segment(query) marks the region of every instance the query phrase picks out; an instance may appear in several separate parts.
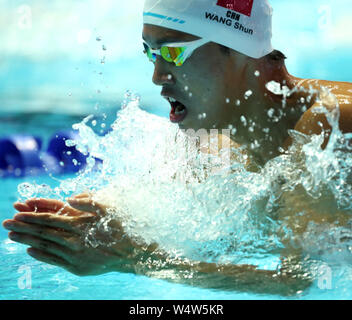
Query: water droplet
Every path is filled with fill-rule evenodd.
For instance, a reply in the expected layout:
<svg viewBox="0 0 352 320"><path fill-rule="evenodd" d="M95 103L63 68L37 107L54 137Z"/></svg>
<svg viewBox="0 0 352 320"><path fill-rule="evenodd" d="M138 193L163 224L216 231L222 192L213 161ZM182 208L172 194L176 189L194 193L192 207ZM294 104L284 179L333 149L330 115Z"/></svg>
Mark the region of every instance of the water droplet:
<svg viewBox="0 0 352 320"><path fill-rule="evenodd" d="M76 146L76 142L73 140L67 140L66 139L65 144L67 147L72 147Z"/></svg>
<svg viewBox="0 0 352 320"><path fill-rule="evenodd" d="M252 142L250 146L250 147L252 150L256 149L260 147L260 145L257 140L254 140L253 144Z"/></svg>
<svg viewBox="0 0 352 320"><path fill-rule="evenodd" d="M240 119L244 126L247 126L247 121L245 117L245 116L242 115L240 118Z"/></svg>
<svg viewBox="0 0 352 320"><path fill-rule="evenodd" d="M43 185L40 185L38 189L39 189L39 192L42 197L46 197L46 198L51 196L52 191L50 186L46 184L41 184Z"/></svg>
<svg viewBox="0 0 352 320"><path fill-rule="evenodd" d="M275 110L274 108L270 108L267 113L270 118L272 118L274 116Z"/></svg>
<svg viewBox="0 0 352 320"><path fill-rule="evenodd" d="M244 97L246 100L254 93L250 90L246 91L246 92L244 96Z"/></svg>
<svg viewBox="0 0 352 320"><path fill-rule="evenodd" d="M275 81L271 81L266 84L267 91L268 90L273 93L277 95L280 95L282 92L280 83L279 83Z"/></svg>
<svg viewBox="0 0 352 320"><path fill-rule="evenodd" d="M17 189L20 195L25 198L29 198L33 197L36 192L36 187L32 184L25 182L20 184Z"/></svg>

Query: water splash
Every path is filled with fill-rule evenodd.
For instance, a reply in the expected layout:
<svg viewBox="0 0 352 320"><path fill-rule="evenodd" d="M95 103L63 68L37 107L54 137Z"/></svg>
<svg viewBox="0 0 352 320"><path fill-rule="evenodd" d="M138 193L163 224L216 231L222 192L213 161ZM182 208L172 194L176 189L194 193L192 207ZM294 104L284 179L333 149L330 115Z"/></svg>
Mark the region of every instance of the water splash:
<svg viewBox="0 0 352 320"><path fill-rule="evenodd" d="M258 173L246 171L245 162L232 161L230 170L213 175L211 166L199 152L195 143L168 120L149 114L139 108L140 98L128 92L123 105L109 131L105 136L97 136L89 125L92 117L85 118L82 122L72 126L79 131L81 139L77 141L66 141L70 146L75 145L78 150L89 155L86 169L76 177L62 181L59 188L51 192L57 197L89 190L95 193L95 199L112 207L109 217L87 232L87 241L92 245L98 245L93 237L97 229L109 232L108 220L116 218L122 221L124 229L130 236L147 244L158 243L160 248L172 256L212 262L248 263L254 259L259 266L261 260L267 262L268 257L277 257L283 247L282 236L287 238L292 235L291 230L285 228L275 215L282 193L302 186L312 199L319 199L327 189L331 193L338 208L346 211L351 210L351 164L352 134L342 134L338 125L339 116L338 109L332 112L323 107L317 108L316 112L324 113L332 128L330 141L325 149L320 148L324 141L324 133L310 137L292 130L289 133L294 142L286 153L269 161ZM23 197L38 196L42 191L27 185L20 186L19 191ZM96 159L101 159L102 163L98 164ZM51 193L46 188L46 196Z"/></svg>

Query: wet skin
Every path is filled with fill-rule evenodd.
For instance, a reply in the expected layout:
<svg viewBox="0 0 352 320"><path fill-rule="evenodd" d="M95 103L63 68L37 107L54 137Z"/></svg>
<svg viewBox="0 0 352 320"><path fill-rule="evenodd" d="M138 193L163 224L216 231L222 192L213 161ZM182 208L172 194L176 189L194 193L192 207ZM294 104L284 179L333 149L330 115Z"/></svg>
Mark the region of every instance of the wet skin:
<svg viewBox="0 0 352 320"><path fill-rule="evenodd" d="M153 77L153 82L161 87L161 95L174 97L188 108L188 115L179 125L181 129L215 129L222 130L233 126L238 131L231 137L237 144L249 146L254 142L258 142L259 147L254 150L247 149L251 157L258 165L262 165L279 154L279 147L285 147L289 145L288 129L295 129L310 134L317 133L317 123L321 120L312 115L311 110L316 106L321 105L317 102L318 94L312 96L309 103L307 101L310 81L305 82L297 88L297 84L302 80L289 74L283 62L272 61L266 57L259 59L253 59L231 50L229 54L221 50L220 46L214 43L208 43L197 49L182 67L178 67L160 57L156 59ZM334 88L333 93L337 94L342 112L341 117L341 128L345 133L352 129L352 90L352 83L347 83L317 80L312 87L319 90L321 85ZM178 42L191 41L198 38L181 32L150 25L144 25L143 32L143 38L152 48L159 49L161 44L168 42ZM286 105L283 109L283 96L274 94L265 87L271 80L287 86L291 91L296 87L298 92L292 93L286 100ZM268 109L274 109L276 114L283 113L279 122L274 122L268 115ZM247 100L244 96L249 89L252 93ZM303 105L308 110L305 114L302 110ZM240 117L246 117L245 125ZM206 118L199 118L205 112ZM240 101L240 105L236 105L236 101ZM258 70L260 76L255 76ZM302 104L301 98L305 99Z"/></svg>
<svg viewBox="0 0 352 320"><path fill-rule="evenodd" d="M330 130L325 117L316 115L312 110L321 105L318 92L311 99L309 104L301 102L301 98L307 99L309 94L303 90L298 90L287 97L284 115L278 123L272 121L268 115L268 109L282 110L282 95L276 95L266 89L266 83L273 80L293 90L302 79L291 76L282 62L268 60L266 57L256 60L232 51L226 53L217 44L208 43L195 51L182 67L178 67L158 57L155 63L153 82L161 87L161 94L178 100L188 108L188 116L178 125L183 129L227 129L230 124L238 130L231 138L239 145L249 145L257 139L260 147L255 150L248 150L251 159L260 166L279 154L278 147L287 148L291 143L287 133L287 129L295 129L307 134L319 134L322 129L318 122L322 122L325 129ZM44 262L62 267L77 275L94 275L113 271L142 273L148 275L159 268L151 266L146 272L137 267L140 262L150 258L156 261L163 261L165 269L195 272L192 279L172 277L168 280L202 286L266 292L288 294L294 293L298 288L303 289L310 283L303 278L297 277L301 270L285 271L285 265L290 266L300 254L293 250L282 257L283 265L282 272L257 270L254 266L229 265L225 266L204 263L166 262L168 257L161 252L156 253L157 244L150 246L144 246L129 238L118 221L112 222L111 226L117 241L115 245L109 245L109 238L102 234L98 235L103 244L95 248L86 245L83 239L87 228L96 224L97 220L106 215L106 207L93 201L91 195L84 194L71 199L65 204L59 201L50 199L33 199L23 203L15 203L15 209L20 212L13 219L4 221L3 226L10 231L10 239L30 246L28 253L34 258ZM310 84L320 91L320 85L330 87L340 104L340 125L343 132L352 132L352 84L319 80L307 80L299 85L308 90ZM155 49L159 48L161 43L195 40L194 36L171 30L145 24L142 37ZM286 195L286 203L293 213L300 209L305 210L308 214L292 221L292 225L305 226L311 220L321 221L320 216L316 215L317 203L309 202L303 193ZM336 223L330 219L337 209L320 203L320 210L325 210L328 218L322 222ZM243 124L240 117L245 115L247 123L256 122L253 131ZM338 221L343 226L346 222L346 217L342 214ZM252 94L247 100L243 96L250 89ZM327 100L325 104L328 108L335 108ZM207 114L206 119L199 119L199 114ZM308 108L307 112L302 111L303 104ZM262 133L264 128L268 129L266 134ZM240 106L234 103L240 99ZM304 232L304 226L297 231ZM254 75L259 70L259 76ZM297 204L303 208L296 208Z"/></svg>

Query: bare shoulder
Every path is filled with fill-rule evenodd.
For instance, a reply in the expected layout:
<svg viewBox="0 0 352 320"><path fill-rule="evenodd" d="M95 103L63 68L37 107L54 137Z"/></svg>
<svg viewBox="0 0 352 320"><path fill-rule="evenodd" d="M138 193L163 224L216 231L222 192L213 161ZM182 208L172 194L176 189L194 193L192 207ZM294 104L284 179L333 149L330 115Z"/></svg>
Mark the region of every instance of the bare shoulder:
<svg viewBox="0 0 352 320"><path fill-rule="evenodd" d="M350 219L350 213L338 208L334 195L328 190L318 199L313 199L302 186L298 186L293 190L283 192L281 199L281 207L278 211L278 217L285 222L295 233L300 234L306 231L309 223L313 221L318 224L325 223L332 226L336 225L345 226ZM352 132L352 83L337 82L314 80L310 84L314 89L321 90L321 86L327 88L332 95L324 94L324 90L321 91L320 101L315 103L304 113L296 124L294 129L307 135L319 134L325 129L326 137L323 148L326 146L332 129L323 113L317 112L317 108L323 106L331 110L338 105L340 113L339 123L341 131L345 133ZM305 81L305 87L309 87L309 81ZM296 214L299 212L304 212L304 215Z"/></svg>
<svg viewBox="0 0 352 320"><path fill-rule="evenodd" d="M319 101L312 105L301 117L295 126L295 130L308 135L319 134L325 129L326 135L326 143L327 143L331 129L331 127L328 122L325 115L319 112L316 112L318 107L324 106L329 110L335 109L337 104L339 105L340 117L339 123L342 133L352 132L352 83L344 82L338 82L319 80L315 80L313 88L320 90ZM328 95L321 87L327 88L330 93Z"/></svg>

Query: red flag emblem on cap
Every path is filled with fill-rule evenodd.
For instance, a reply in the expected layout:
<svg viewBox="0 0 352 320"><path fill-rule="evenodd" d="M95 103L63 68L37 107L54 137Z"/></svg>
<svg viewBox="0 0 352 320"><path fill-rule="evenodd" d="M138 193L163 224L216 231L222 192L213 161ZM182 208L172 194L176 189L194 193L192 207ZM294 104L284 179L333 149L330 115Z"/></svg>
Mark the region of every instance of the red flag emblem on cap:
<svg viewBox="0 0 352 320"><path fill-rule="evenodd" d="M227 9L235 11L243 14L248 16L252 16L251 15L253 4L253 0L218 0L217 3L218 6L221 6Z"/></svg>

